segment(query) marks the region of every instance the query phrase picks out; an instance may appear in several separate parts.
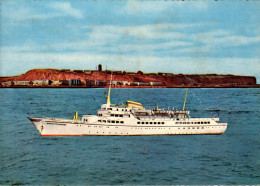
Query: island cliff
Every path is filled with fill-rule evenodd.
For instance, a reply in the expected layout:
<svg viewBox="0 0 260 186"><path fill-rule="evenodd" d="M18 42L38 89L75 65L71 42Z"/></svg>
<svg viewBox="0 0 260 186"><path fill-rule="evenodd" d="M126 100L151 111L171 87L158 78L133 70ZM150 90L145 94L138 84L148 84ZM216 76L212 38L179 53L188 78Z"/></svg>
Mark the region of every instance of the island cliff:
<svg viewBox="0 0 260 186"><path fill-rule="evenodd" d="M44 86L53 87L61 86L62 87L70 86L87 87L105 87L108 85L110 78L112 72L113 76L113 83L114 87L183 87L256 87L260 86L256 84L256 78L252 76L229 75L209 74L191 74L187 75L183 74L161 73L144 73L140 71L136 73L132 72L112 71L114 72L109 71L95 70L92 71L88 70L77 70L71 71L68 69L64 69L60 70L56 69L33 69L21 75L17 76L4 77L0 77L0 82L2 87L8 87L7 81L9 83L9 87L18 86L20 84L16 82L31 82L43 80L47 80L50 82L48 84L44 84ZM32 87L35 83L27 84L25 83L20 85L28 86ZM77 80L78 83L72 84L68 81ZM67 84L57 83L62 81L64 82L67 81ZM90 83L88 82L100 82L98 83ZM38 86L43 86L43 84L38 84Z"/></svg>

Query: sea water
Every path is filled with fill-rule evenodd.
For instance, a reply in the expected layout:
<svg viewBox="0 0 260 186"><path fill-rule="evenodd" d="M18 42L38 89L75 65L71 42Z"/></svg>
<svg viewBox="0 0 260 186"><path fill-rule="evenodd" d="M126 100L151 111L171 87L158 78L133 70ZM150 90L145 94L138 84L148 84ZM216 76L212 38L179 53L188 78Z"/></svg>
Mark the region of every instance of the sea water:
<svg viewBox="0 0 260 186"><path fill-rule="evenodd" d="M0 184L143 184L260 184L260 143L259 138L260 130L260 89L248 88L243 89L219 88L213 88L189 89L186 106L191 112L191 117L219 117L221 122L228 122L227 131L222 135L144 136L82 136L60 137L41 137L32 123L28 120L26 116L41 117L72 118L76 110L81 114L95 114L102 104L106 102L104 94L108 89L33 89L26 88L22 89L0 89ZM122 104L128 99L143 103L145 108L161 107L167 109L177 108L182 109L186 89L178 88L171 89L111 89L111 103L116 104Z"/></svg>

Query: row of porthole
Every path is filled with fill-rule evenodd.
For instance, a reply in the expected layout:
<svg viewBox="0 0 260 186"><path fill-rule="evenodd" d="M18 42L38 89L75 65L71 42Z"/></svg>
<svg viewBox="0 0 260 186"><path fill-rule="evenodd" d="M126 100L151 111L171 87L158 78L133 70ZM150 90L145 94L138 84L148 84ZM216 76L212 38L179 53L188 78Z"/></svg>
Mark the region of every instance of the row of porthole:
<svg viewBox="0 0 260 186"><path fill-rule="evenodd" d="M125 121L121 121L107 120L98 120L98 122L109 123L119 123L123 124L124 122Z"/></svg>
<svg viewBox="0 0 260 186"><path fill-rule="evenodd" d="M166 129L164 128L145 128L146 129ZM192 129L196 129L196 127L192 127ZM187 129L191 129L189 126ZM201 127L201 129L204 129L204 127ZM211 127L212 128L218 128L216 127ZM136 129L140 129L140 128L134 128ZM76 125L79 126L81 127L81 125ZM184 126L183 129L186 129ZM197 127L198 130L200 127ZM206 127L206 128L210 128L210 127ZM98 127L101 128L101 126ZM90 127L92 126L87 126ZM93 126L96 127L98 126ZM117 128L119 127L114 127ZM109 128L108 126L107 128ZM221 128L220 126L219 128ZM132 127L131 129L133 129ZM141 130L142 129L143 129L142 127ZM170 127L169 129L171 129ZM179 127L178 129L180 129Z"/></svg>
<svg viewBox="0 0 260 186"><path fill-rule="evenodd" d="M210 124L210 122L206 121L208 122L176 122L176 124Z"/></svg>
<svg viewBox="0 0 260 186"><path fill-rule="evenodd" d="M137 124L165 124L165 122L137 122Z"/></svg>

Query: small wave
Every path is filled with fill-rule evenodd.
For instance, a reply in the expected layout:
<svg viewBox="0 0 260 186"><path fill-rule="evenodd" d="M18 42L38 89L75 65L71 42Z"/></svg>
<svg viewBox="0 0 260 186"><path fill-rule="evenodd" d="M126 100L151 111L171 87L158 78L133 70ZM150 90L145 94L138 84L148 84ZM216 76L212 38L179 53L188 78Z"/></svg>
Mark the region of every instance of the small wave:
<svg viewBox="0 0 260 186"><path fill-rule="evenodd" d="M244 110L238 110L236 111L228 111L227 114L240 114L253 112L254 111Z"/></svg>
<svg viewBox="0 0 260 186"><path fill-rule="evenodd" d="M219 112L224 110L216 109L210 109L207 111L215 112Z"/></svg>

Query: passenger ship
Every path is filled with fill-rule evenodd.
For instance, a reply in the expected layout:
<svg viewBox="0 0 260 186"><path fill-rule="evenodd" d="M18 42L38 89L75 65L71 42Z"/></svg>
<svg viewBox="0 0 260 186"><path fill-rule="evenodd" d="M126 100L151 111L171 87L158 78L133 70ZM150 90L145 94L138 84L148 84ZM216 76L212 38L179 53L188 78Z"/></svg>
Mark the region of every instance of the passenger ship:
<svg viewBox="0 0 260 186"><path fill-rule="evenodd" d="M35 126L41 135L42 136L70 136L93 135L167 135L195 135L202 134L220 134L224 133L227 127L227 123L218 123L219 118L190 118L189 111L185 110L185 105L187 94L187 89L186 92L183 110L165 110L157 108L153 108L152 110L148 110L143 107L141 103L128 100L125 105L114 105L110 103L110 95L111 85L109 88L106 104L101 105L101 109L97 111L97 115L82 115L82 119L80 120L77 112L72 119L44 118L38 118L28 117Z"/></svg>

